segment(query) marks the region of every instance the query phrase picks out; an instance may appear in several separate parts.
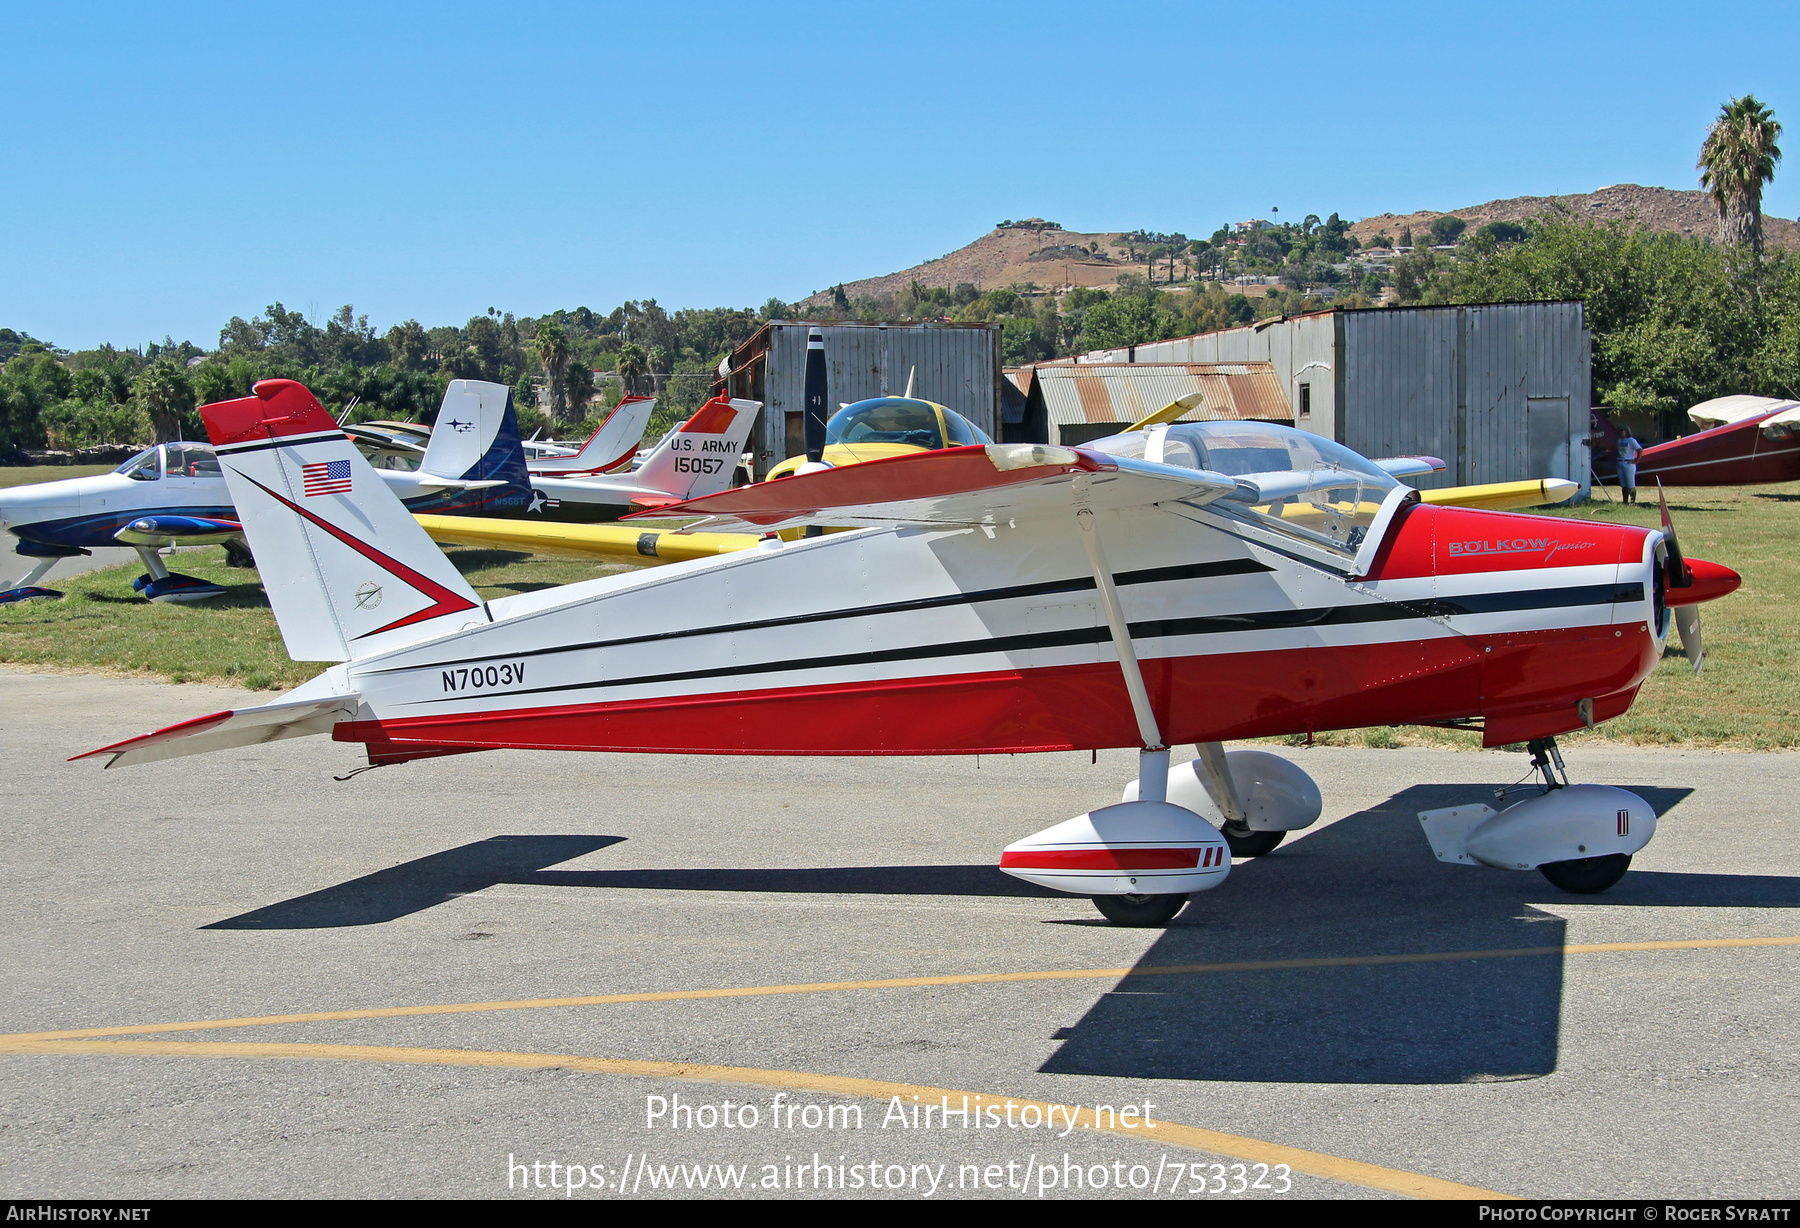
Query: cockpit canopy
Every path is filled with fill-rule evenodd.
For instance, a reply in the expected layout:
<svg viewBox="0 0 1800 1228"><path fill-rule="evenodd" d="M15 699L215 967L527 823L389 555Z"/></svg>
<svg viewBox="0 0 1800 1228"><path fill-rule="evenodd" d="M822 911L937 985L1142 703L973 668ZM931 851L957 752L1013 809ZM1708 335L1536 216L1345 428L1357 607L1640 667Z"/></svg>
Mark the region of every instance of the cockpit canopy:
<svg viewBox="0 0 1800 1228"><path fill-rule="evenodd" d="M210 444L188 441L179 441L154 446L136 455L118 467L115 472L139 481L158 481L166 474L172 477L221 477L222 473L216 454Z"/></svg>
<svg viewBox="0 0 1800 1228"><path fill-rule="evenodd" d="M932 450L963 445L992 443L991 439L961 415L941 405L923 400L897 397L877 397L846 405L828 420L826 445L854 446L858 444L897 444Z"/></svg>
<svg viewBox="0 0 1800 1228"><path fill-rule="evenodd" d="M1172 424L1100 439L1085 446L1094 450L1189 469L1207 470L1237 479L1237 491L1210 505L1215 510L1346 556L1355 557L1382 508L1402 485L1372 461L1331 440L1284 425L1258 421L1231 420Z"/></svg>

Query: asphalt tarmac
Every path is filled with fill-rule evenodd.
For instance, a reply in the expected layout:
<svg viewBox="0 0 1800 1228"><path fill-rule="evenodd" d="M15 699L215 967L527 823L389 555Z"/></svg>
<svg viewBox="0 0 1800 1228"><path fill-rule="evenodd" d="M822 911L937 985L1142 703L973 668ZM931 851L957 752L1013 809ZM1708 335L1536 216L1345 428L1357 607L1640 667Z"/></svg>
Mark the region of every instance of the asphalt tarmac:
<svg viewBox="0 0 1800 1228"><path fill-rule="evenodd" d="M1791 834L1798 756L1582 748L1567 756L1574 778L1638 789L1664 818L1622 884L1598 897L1565 896L1539 876L1436 863L1413 816L1422 808L1484 800L1526 771L1520 754L1290 749L1326 796L1325 820L1194 900L1168 930L1115 929L1087 901L1038 891L991 868L1008 841L1115 798L1134 767L1130 753L911 760L672 758L496 752L429 761L333 781L361 762L355 748L314 738L109 772L67 755L248 699L241 691L5 672L0 692L6 770L0 906L0 1183L12 1198L387 1196L639 1197L782 1196L1065 1198L1466 1195L1481 1190L1526 1197L1795 1197L1800 1139L1800 857Z"/></svg>

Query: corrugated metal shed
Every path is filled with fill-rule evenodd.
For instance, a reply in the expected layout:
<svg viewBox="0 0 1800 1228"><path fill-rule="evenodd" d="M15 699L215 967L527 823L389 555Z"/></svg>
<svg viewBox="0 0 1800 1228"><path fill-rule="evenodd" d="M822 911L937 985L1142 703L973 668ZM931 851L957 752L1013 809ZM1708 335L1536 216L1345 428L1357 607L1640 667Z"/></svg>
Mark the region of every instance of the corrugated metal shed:
<svg viewBox="0 0 1800 1228"><path fill-rule="evenodd" d="M998 324L874 324L770 321L730 357L730 372L721 382L733 395L753 397L766 404L754 434L758 468L762 470L801 451L805 353L809 332L816 327L824 336L828 372L828 396L831 407L881 395L901 395L912 375L914 394L956 410L996 439L1001 437L1001 330Z"/></svg>
<svg viewBox="0 0 1800 1228"><path fill-rule="evenodd" d="M1294 411L1295 425L1337 440L1368 456L1431 454L1447 461L1446 472L1415 481L1423 488L1548 477L1575 479L1586 490L1590 475L1585 449L1591 397L1591 336L1578 300L1327 311L1085 356L1080 364L1267 361Z"/></svg>
<svg viewBox="0 0 1800 1228"><path fill-rule="evenodd" d="M1341 442L1369 456L1424 452L1447 460L1447 471L1419 483L1426 488L1558 476L1588 485L1589 463L1586 456L1591 390L1591 340L1580 301L1493 304L1342 313Z"/></svg>
<svg viewBox="0 0 1800 1228"><path fill-rule="evenodd" d="M1031 396L1042 400L1046 419L1059 442L1083 442L1093 434L1083 428L1093 425L1120 427L1138 420L1185 395L1197 392L1204 398L1201 405L1184 416L1183 420L1250 419L1292 420L1292 411L1270 363L1085 363L1037 365Z"/></svg>

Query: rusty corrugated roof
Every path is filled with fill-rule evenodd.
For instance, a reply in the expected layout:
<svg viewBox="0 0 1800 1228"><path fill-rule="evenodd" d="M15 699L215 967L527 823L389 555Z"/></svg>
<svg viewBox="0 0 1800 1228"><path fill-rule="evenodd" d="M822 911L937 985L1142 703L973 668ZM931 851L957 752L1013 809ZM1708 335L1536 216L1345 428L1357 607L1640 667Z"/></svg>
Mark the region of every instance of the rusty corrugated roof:
<svg viewBox="0 0 1800 1228"><path fill-rule="evenodd" d="M1037 391L1043 398L1050 423L1058 426L1082 423L1130 423L1142 418L1184 395L1199 391L1204 398L1200 406L1183 416L1184 421L1231 419L1292 420L1293 412L1272 364L1266 362L1196 363L1039 364L1033 373Z"/></svg>

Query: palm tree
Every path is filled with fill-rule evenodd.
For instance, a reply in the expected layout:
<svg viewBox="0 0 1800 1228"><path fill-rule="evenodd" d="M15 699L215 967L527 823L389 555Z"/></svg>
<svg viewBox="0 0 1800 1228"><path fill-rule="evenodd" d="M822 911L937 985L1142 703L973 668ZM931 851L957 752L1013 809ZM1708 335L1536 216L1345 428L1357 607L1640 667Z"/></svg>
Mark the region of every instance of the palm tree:
<svg viewBox="0 0 1800 1228"><path fill-rule="evenodd" d="M1700 184L1710 192L1720 213L1720 241L1727 245L1748 244L1755 256L1761 257L1763 240L1761 206L1762 185L1771 180L1781 153L1776 144L1782 129L1770 110L1749 94L1723 105L1703 144L1697 164L1701 172Z"/></svg>
<svg viewBox="0 0 1800 1228"><path fill-rule="evenodd" d="M625 386L627 393L637 393L638 381L649 369L648 357L643 348L636 343L628 342L619 349L616 364L616 373Z"/></svg>
<svg viewBox="0 0 1800 1228"><path fill-rule="evenodd" d="M180 438L181 416L194 407L194 393L184 368L167 358L158 360L139 375L131 387L140 405L149 417L157 444Z"/></svg>
<svg viewBox="0 0 1800 1228"><path fill-rule="evenodd" d="M551 396L551 421L561 422L568 416L568 401L565 376L573 353L564 329L554 319L540 323L533 347L545 370Z"/></svg>

